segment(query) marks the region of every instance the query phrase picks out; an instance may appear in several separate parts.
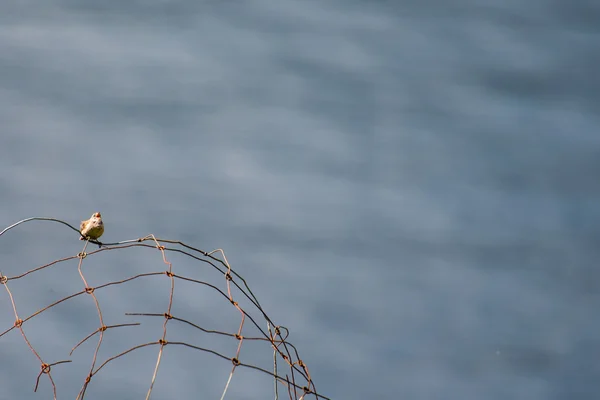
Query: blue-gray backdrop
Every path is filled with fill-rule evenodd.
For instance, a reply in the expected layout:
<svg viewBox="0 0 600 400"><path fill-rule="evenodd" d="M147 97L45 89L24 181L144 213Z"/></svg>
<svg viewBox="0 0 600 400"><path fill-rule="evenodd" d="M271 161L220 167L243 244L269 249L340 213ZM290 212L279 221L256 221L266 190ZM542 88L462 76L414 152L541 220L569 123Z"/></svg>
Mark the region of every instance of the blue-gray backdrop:
<svg viewBox="0 0 600 400"><path fill-rule="evenodd" d="M52 216L76 223L101 210L107 227L104 239L114 241L152 234L184 241L204 249L225 248L233 267L247 279L271 318L288 328L321 393L337 399L592 399L600 393L599 277L600 167L600 8L595 1L356 1L234 0L182 1L2 1L0 16L0 227L29 216ZM156 386L156 398L220 398L230 365L213 357L174 349L167 352ZM82 249L73 232L59 225L38 222L24 225L0 238L0 265L10 276ZM34 320L28 330L50 360L67 358L69 349L98 325L92 301L82 299ZM50 398L50 384L43 378L38 395L32 392L39 366L17 331L0 338L0 400ZM87 395L91 398L135 399L145 396L156 354L153 348L147 361L120 359L96 377ZM81 289L74 263L58 271L11 285L24 316L58 297ZM155 253L146 265L143 251L88 259L97 281L165 268ZM164 297L157 298L151 280L101 299L107 308L124 304L125 311L164 312ZM197 323L218 326L213 293L184 287L176 301ZM270 381L248 370L236 372L227 399L272 399ZM77 351L84 369L73 372L67 364L53 369L61 398L74 398L88 367L92 341ZM135 337L140 327L109 332L103 360L119 349L119 337ZM5 290L0 293L0 331L10 327L15 319ZM269 348L248 353L269 368ZM133 322L115 310L110 323Z"/></svg>

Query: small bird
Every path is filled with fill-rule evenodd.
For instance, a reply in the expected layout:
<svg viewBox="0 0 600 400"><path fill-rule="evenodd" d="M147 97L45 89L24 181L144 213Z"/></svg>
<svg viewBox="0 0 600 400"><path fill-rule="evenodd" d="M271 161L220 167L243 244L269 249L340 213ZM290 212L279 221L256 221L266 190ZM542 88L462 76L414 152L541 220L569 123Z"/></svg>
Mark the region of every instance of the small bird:
<svg viewBox="0 0 600 400"><path fill-rule="evenodd" d="M99 212L95 212L97 213L92 214L91 218L87 220L81 222L80 229L82 235L78 240L96 240L101 237L104 231L104 225Z"/></svg>

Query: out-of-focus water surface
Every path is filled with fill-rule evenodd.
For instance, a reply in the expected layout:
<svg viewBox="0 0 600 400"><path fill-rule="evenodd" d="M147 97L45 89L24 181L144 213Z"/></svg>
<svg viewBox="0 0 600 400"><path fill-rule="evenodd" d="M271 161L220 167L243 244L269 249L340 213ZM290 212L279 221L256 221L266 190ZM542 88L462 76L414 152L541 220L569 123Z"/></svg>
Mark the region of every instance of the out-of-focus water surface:
<svg viewBox="0 0 600 400"><path fill-rule="evenodd" d="M288 329L321 394L337 399L592 399L600 392L600 342L597 312L600 301L600 205L600 77L600 8L595 1L294 1L290 0L145 2L18 1L3 1L0 24L0 229L28 216L52 216L76 223L98 210L104 215L108 242L154 234L207 249L224 248L234 268L246 278L270 316ZM38 222L21 226L0 238L0 266L10 276L80 250L82 244L63 226ZM231 365L203 354L200 359L175 349L166 351L156 387L156 398L219 398ZM50 384L43 376L37 395L32 390L40 367L17 331L0 338L0 399L48 399ZM117 362L95 377L85 398L144 399L151 375L132 359ZM49 314L35 340L67 350L97 327L92 301L84 298L72 312ZM82 288L76 274L70 283L55 274L14 287L20 303L47 302ZM148 271L143 253L120 253L95 260L97 274L127 276ZM272 398L271 383L255 372L235 373L227 399ZM150 283L103 298L105 305L126 303L126 311L152 311L144 305L164 306ZM198 319L220 317L209 309L211 294L186 288L176 300ZM58 365L52 372L60 384L59 398L74 398L89 365L77 376L65 376ZM0 332L11 326L14 318L6 290L0 293ZM107 343L104 359L121 350ZM132 322L120 313L111 323ZM114 335L136 336L134 327ZM92 341L80 351L94 351ZM157 352L149 350L152 366Z"/></svg>

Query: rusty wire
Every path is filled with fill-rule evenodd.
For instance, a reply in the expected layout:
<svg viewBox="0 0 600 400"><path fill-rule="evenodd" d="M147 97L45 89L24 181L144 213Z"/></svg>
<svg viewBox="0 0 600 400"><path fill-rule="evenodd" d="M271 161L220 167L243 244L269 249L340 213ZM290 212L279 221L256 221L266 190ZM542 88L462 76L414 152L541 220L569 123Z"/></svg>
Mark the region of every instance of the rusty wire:
<svg viewBox="0 0 600 400"><path fill-rule="evenodd" d="M280 393L279 386L284 387L289 399L300 400L311 398L329 400L329 398L318 393L307 366L301 359L295 346L287 340L289 335L287 328L275 324L264 310L244 278L232 269L222 248L207 252L178 241L156 238L153 234L141 238L111 243L103 243L93 240L86 240L80 253L61 258L14 276L4 276L0 270L0 284L5 288L14 316L13 325L5 329L0 324L0 346L2 337L14 330L18 330L27 346L40 363L40 371L35 380L34 392L38 390L41 375L46 375L51 385L54 399L58 399L58 389L51 372L53 367L72 362L68 359L48 363L28 337L23 326L32 319L62 303L87 294L92 298L100 327L73 346L69 356L86 341L98 335L98 340L91 358L89 371L77 396L77 400L83 400L93 377L114 360L145 347L158 347L156 362L145 399L150 398L154 387L165 348L169 346L180 346L210 354L232 363L232 367L226 381L220 400L225 398L230 383L237 368L241 367L259 371L271 377L274 382L274 397L278 400ZM139 326L140 322L121 324L106 325L100 302L96 296L96 292L110 286L124 285L139 278L163 275L169 279L170 286L167 309L154 313L125 313L130 316L163 318L162 335L157 341L137 344L100 362L97 358L106 333L113 329ZM32 277L37 272L73 259L78 259L78 273L85 289L70 294L43 307L26 317L21 318L10 284L14 281ZM206 328L181 316L172 314L173 299L175 292L175 282L179 280L210 287L239 312L240 322L236 332L227 332ZM153 271L135 275L121 280L110 281L94 287L89 286L82 268L87 257L108 251L125 251L132 248L142 248L151 251L159 251L166 269L162 271ZM211 349L180 341L167 341L167 334L169 323L185 324L202 332L231 338L238 342L235 354L227 355ZM222 275L226 284L226 291L208 282L175 273L173 265L167 258L167 252L180 253L196 261L208 264ZM239 358L244 341L266 341L273 352L272 371ZM33 221L48 221L62 224L81 234L79 230L66 222L55 218L34 217L22 220L0 231L0 237L8 231L22 224ZM232 285L250 302L256 315L241 307L232 294ZM243 328L249 322L261 335L255 337L243 335ZM89 242L100 246L95 250L86 252ZM259 324L260 317L266 321L266 332Z"/></svg>

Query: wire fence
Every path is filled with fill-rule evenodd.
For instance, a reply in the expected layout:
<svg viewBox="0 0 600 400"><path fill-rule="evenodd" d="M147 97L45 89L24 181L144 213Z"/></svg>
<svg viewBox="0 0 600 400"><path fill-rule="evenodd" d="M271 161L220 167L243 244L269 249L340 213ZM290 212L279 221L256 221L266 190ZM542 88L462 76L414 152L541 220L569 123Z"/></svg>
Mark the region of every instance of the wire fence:
<svg viewBox="0 0 600 400"><path fill-rule="evenodd" d="M113 361L127 357L144 348L156 348L156 360L152 375L148 377L148 388L145 399L150 398L156 383L160 365L167 348L180 347L190 352L202 352L210 355L216 364L221 359L231 364L230 374L223 378L223 389L220 399L225 399L236 371L243 369L253 369L273 380L273 398L300 400L311 398L329 400L329 398L318 393L307 366L302 360L296 347L288 341L289 333L287 328L275 324L265 311L243 277L232 269L222 248L207 252L179 241L156 238L153 234L141 238L105 244L95 240L85 240L81 251L39 266L15 276L6 276L0 270L0 284L4 289L6 301L0 296L0 304L11 309L14 321L0 320L0 349L2 345L2 339L12 332L18 331L24 341L39 363L39 373L32 380L33 391L37 393L42 379L48 379L54 399L65 398L53 376L54 371L67 367L74 352L87 341L96 341L90 356L90 366L75 399L83 400L98 374L114 365ZM135 318L153 318L161 321L162 331L157 340L137 343L122 351L105 358L100 357L100 350L107 337L118 330L129 327L140 327L140 322L107 325L103 304L96 295L111 287L123 287L147 278L167 280L169 288L165 308L152 313L126 312L128 316ZM31 339L32 322L55 309L58 305L77 301L88 295L93 301L94 306L86 315L97 319L97 328L73 345L69 354L64 359L50 360L44 355L44 342ZM45 305L29 315L21 315L14 287L17 282L24 282L24 287L43 271L58 268L59 263L76 262L79 278L83 284L83 289L71 293ZM173 314L173 307L179 281L209 288L212 294L234 309L239 316L239 325L236 331L217 330L183 315ZM154 253L161 258L164 269L160 271L149 271L117 280L110 280L96 286L89 286L84 267L91 258L105 252L128 251L135 248ZM235 343L233 354L226 354L220 349L200 346L184 341L169 341L166 334L175 324L183 324L203 334L220 336ZM184 275L175 268L168 255L175 253L183 255L191 262L200 263L218 272L219 281L204 280ZM241 357L242 345L252 342L264 343L261 351L271 353L269 365ZM64 225L81 235L80 231L65 221L53 218L34 217L25 219L7 227L0 232L0 237L10 230L34 221L47 221ZM91 243L98 245L98 249L91 249Z"/></svg>

